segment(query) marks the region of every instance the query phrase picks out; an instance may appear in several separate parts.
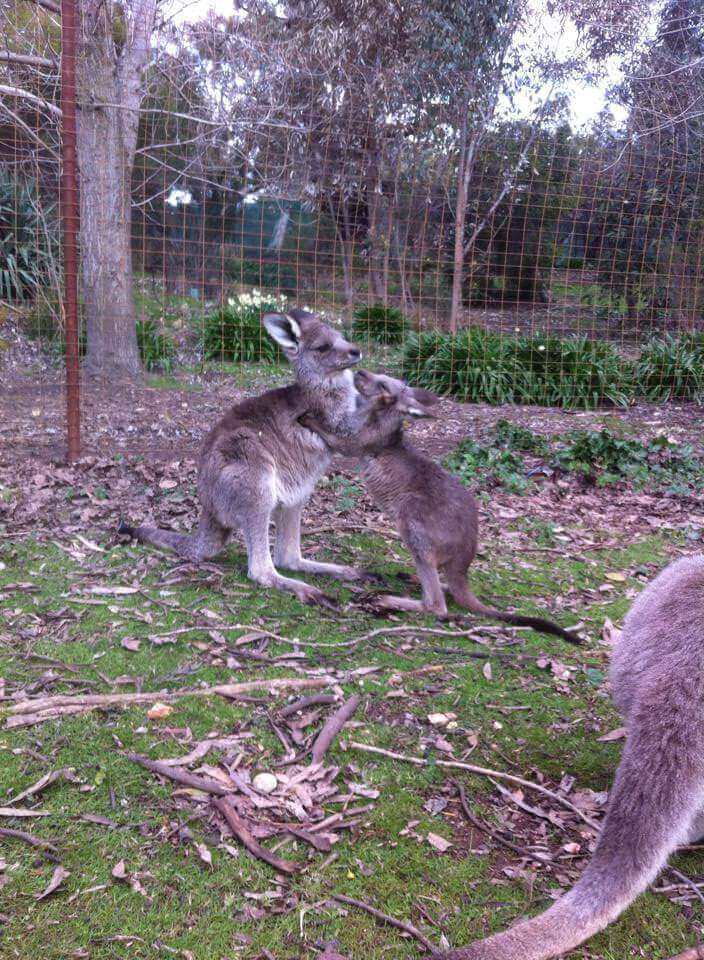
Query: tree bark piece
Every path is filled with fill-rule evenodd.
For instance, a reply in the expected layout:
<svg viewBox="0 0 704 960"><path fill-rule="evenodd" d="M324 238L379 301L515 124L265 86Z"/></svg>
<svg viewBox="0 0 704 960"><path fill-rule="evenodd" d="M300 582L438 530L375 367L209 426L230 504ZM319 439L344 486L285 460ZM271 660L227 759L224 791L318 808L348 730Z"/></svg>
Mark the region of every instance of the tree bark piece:
<svg viewBox="0 0 704 960"><path fill-rule="evenodd" d="M310 696L301 698L286 706L277 712L280 718L284 718L288 717L300 711L312 706L330 704L335 703L337 698L332 694L315 694Z"/></svg>
<svg viewBox="0 0 704 960"><path fill-rule="evenodd" d="M346 722L353 716L361 701L361 696L354 695L345 702L327 721L318 735L312 747L312 760L314 764L322 763L324 755L340 733Z"/></svg>
<svg viewBox="0 0 704 960"><path fill-rule="evenodd" d="M433 954L438 951L438 947L428 938L424 934L411 924L397 919L381 911L362 901L349 897L337 894L332 894L332 899L340 903L352 906L365 911L377 919L387 924L405 932L420 942Z"/></svg>
<svg viewBox="0 0 704 960"><path fill-rule="evenodd" d="M258 843L249 830L245 822L240 816L229 798L224 797L213 801L213 805L222 815L231 831L253 856L267 863L280 872L288 874L294 874L300 869L300 865L294 862L281 859Z"/></svg>

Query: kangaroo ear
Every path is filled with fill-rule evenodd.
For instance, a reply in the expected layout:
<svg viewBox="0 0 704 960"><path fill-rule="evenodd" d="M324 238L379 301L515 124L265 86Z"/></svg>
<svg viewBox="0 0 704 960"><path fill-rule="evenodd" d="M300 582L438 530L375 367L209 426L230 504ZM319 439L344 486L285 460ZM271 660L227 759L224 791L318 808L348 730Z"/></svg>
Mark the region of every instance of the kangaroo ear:
<svg viewBox="0 0 704 960"><path fill-rule="evenodd" d="M430 391L420 388L413 388L411 391L415 400L420 404L424 406L432 406L440 402L440 398L438 397Z"/></svg>
<svg viewBox="0 0 704 960"><path fill-rule="evenodd" d="M403 397L400 399L399 408L406 414L414 418L435 418L437 415L434 408L438 402L438 398L433 394L427 390L415 388L405 390Z"/></svg>
<svg viewBox="0 0 704 960"><path fill-rule="evenodd" d="M263 323L270 336L281 346L284 351L296 351L300 345L301 335L301 327L293 315L268 313L263 316Z"/></svg>

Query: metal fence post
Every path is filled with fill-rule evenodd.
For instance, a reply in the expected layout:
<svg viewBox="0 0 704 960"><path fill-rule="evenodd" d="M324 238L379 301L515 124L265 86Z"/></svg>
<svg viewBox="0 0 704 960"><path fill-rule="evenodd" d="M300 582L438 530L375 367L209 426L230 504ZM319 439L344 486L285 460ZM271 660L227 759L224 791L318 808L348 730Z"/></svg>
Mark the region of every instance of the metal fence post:
<svg viewBox="0 0 704 960"><path fill-rule="evenodd" d="M77 34L77 0L61 0L61 107L62 111L61 134L61 202L66 353L67 459L74 462L80 455L80 381L78 295L78 238L79 218L76 146L76 56Z"/></svg>

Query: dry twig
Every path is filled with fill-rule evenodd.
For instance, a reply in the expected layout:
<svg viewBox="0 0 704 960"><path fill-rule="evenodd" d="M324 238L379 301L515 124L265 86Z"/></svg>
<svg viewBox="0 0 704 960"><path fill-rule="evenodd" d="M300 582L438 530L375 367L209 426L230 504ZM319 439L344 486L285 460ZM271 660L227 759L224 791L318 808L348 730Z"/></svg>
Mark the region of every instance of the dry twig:
<svg viewBox="0 0 704 960"><path fill-rule="evenodd" d="M213 801L213 804L222 815L233 834L237 837L252 855L269 864L282 873L292 874L300 870L300 865L292 861L283 860L259 844L247 827L245 822L236 811L229 797L224 797Z"/></svg>
<svg viewBox="0 0 704 960"><path fill-rule="evenodd" d="M338 894L332 894L332 899L340 903L352 906L365 911L377 919L398 929L408 934L420 942L432 953L436 953L438 949L436 945L412 924L402 921L382 912L370 905L362 901Z"/></svg>
<svg viewBox="0 0 704 960"><path fill-rule="evenodd" d="M600 827L567 799L534 782L511 774L457 761L436 759L432 762L439 767L464 770L474 774L506 780L540 793L550 798L575 814L591 827L598 831ZM394 753L371 745L351 742L347 744L350 748L387 757L420 766L430 766L429 761L423 758Z"/></svg>

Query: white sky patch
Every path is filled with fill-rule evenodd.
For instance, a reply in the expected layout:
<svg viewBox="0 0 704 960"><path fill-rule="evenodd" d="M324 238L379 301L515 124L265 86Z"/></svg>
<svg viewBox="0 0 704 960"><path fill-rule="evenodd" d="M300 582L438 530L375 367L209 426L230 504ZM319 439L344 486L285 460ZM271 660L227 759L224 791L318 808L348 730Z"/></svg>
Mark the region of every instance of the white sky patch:
<svg viewBox="0 0 704 960"><path fill-rule="evenodd" d="M174 188L170 192L165 202L174 208L177 208L178 206L187 205L191 203L193 199L191 191Z"/></svg>

